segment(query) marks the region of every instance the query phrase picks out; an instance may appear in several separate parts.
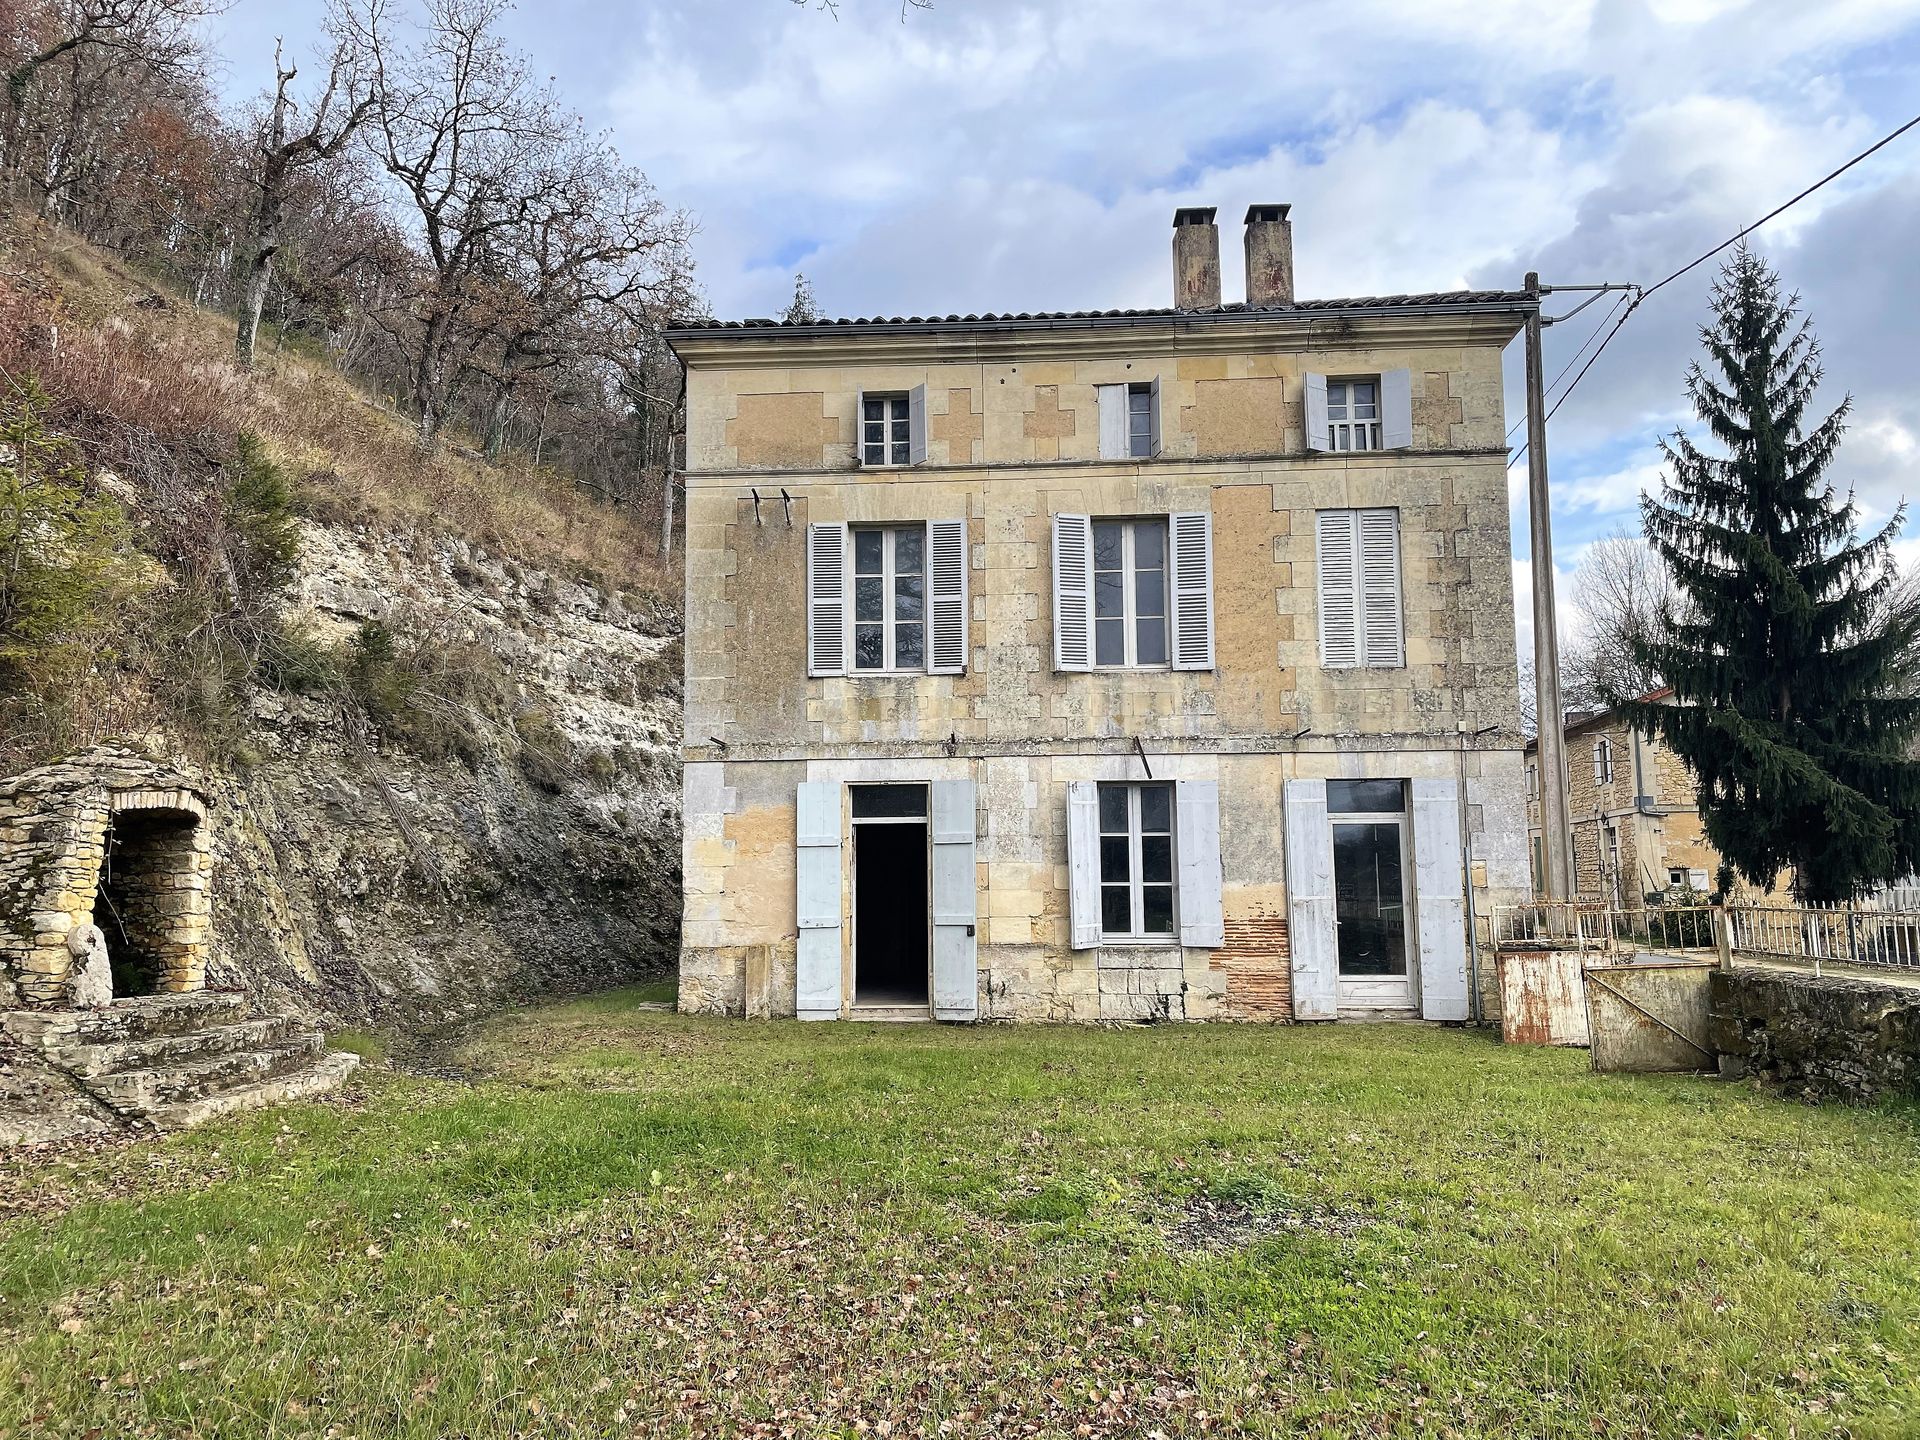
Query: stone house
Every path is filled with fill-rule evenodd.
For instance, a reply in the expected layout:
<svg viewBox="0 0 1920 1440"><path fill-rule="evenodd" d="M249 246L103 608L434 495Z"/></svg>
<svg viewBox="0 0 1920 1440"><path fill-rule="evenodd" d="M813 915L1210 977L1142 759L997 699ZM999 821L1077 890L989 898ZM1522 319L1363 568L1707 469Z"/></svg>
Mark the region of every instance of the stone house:
<svg viewBox="0 0 1920 1440"><path fill-rule="evenodd" d="M1185 208L1174 215L1174 307L1151 310L688 326L669 332L688 384L682 1008L690 1011L811 1018L1198 1019L1470 1018L1470 913L1528 894L1500 357L1537 297L1495 291L1296 301L1288 206L1252 206L1246 217L1247 301L1222 304L1215 211Z"/></svg>

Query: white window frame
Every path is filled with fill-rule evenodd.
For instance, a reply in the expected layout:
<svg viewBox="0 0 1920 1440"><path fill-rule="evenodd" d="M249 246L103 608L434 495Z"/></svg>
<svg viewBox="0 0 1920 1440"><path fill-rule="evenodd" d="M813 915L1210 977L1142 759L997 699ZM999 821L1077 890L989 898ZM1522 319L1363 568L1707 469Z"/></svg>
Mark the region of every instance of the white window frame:
<svg viewBox="0 0 1920 1440"><path fill-rule="evenodd" d="M857 421L859 429L859 456L863 468L906 468L911 465L912 437L910 397L907 391L889 392L861 392L859 396L860 412ZM882 425L881 460L870 459L867 427L871 422ZM868 421L865 412L866 406L875 403L882 405L883 419L875 422ZM904 458L891 458L898 451Z"/></svg>
<svg viewBox="0 0 1920 1440"><path fill-rule="evenodd" d="M1329 377L1326 382L1328 425L1328 450L1335 452L1377 451L1383 449L1383 417L1382 378L1378 374ZM1360 408L1353 398L1351 387L1363 384L1372 385L1371 417L1351 416L1348 411Z"/></svg>
<svg viewBox="0 0 1920 1440"><path fill-rule="evenodd" d="M1529 764L1526 769L1527 791L1527 797L1529 801L1537 800L1539 796L1539 767L1537 761Z"/></svg>
<svg viewBox="0 0 1920 1440"><path fill-rule="evenodd" d="M848 529L848 675L922 674L927 672L930 620L927 532L924 522L896 524L853 525ZM919 666L901 667L896 660L897 594L896 546L900 534L915 534L921 538L921 561L922 615L919 621L903 622L920 625L922 657ZM881 575L883 606L882 622L858 620L858 587L862 574L858 570L858 537L864 533L877 533L883 535ZM861 627L882 624L884 664L875 668L859 664L858 636Z"/></svg>
<svg viewBox="0 0 1920 1440"><path fill-rule="evenodd" d="M1096 812L1097 850L1094 858L1102 943L1180 945L1178 825L1178 787L1173 781L1101 781L1096 787ZM1164 883L1169 893L1169 928L1164 932L1147 932L1144 928L1144 891L1148 883L1143 879L1141 811L1142 790L1148 787L1165 789L1168 799L1168 825L1169 879ZM1127 795L1128 886L1130 927L1127 931L1109 931L1105 925L1105 893L1110 884L1103 869L1104 841L1120 832L1108 831L1100 814L1099 795L1110 789L1124 789ZM1164 882L1151 882L1156 888Z"/></svg>
<svg viewBox="0 0 1920 1440"><path fill-rule="evenodd" d="M1170 518L1166 516L1096 516L1091 520L1089 558L1089 643L1092 668L1097 671L1158 671L1171 669L1174 645L1172 606L1172 538ZM1162 623L1165 660L1142 663L1138 658L1138 633L1136 537L1139 526L1157 527L1162 539ZM1124 659L1116 664L1099 662L1099 628L1103 619L1110 624L1114 617L1101 617L1098 612L1099 575L1109 572L1098 567L1098 529L1103 525L1122 525L1122 618L1124 637Z"/></svg>
<svg viewBox="0 0 1920 1440"><path fill-rule="evenodd" d="M1151 382L1129 382L1126 391L1127 443L1127 458L1150 458L1153 454L1153 386Z"/></svg>
<svg viewBox="0 0 1920 1440"><path fill-rule="evenodd" d="M1609 785L1613 782L1614 772L1610 738L1602 737L1594 742L1594 777L1596 785Z"/></svg>

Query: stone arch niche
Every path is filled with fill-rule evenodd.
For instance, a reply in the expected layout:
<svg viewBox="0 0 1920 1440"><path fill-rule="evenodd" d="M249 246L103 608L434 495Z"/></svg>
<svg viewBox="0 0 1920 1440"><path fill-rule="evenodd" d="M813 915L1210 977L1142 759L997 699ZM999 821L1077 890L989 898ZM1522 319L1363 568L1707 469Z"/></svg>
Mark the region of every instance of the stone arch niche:
<svg viewBox="0 0 1920 1440"><path fill-rule="evenodd" d="M206 797L184 775L127 751L104 747L0 782L0 1004L50 1009L69 1006L73 962L67 939L75 928L92 921L106 934L114 971L115 999L143 993L181 993L203 989L211 937L210 830Z"/></svg>

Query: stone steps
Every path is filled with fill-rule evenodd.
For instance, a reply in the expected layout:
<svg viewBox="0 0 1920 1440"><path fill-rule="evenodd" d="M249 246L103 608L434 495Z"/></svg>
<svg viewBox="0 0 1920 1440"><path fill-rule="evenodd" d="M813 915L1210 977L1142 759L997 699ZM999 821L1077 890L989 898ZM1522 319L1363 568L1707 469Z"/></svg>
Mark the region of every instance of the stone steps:
<svg viewBox="0 0 1920 1440"><path fill-rule="evenodd" d="M0 1017L0 1022L13 1037L44 1051L55 1046L103 1044L126 1040L142 1040L164 1035L186 1035L245 1018L250 1008L248 997L239 992L201 991L191 993L142 996L121 1000L97 1009L13 1011Z"/></svg>
<svg viewBox="0 0 1920 1440"><path fill-rule="evenodd" d="M83 1081L121 1072L159 1069L169 1065L238 1051L263 1050L294 1035L299 1026L289 1017L257 1017L194 1032L53 1048L44 1053Z"/></svg>
<svg viewBox="0 0 1920 1440"><path fill-rule="evenodd" d="M216 1091L196 1099L181 1100L159 1107L145 1118L160 1129L186 1128L226 1114L298 1100L321 1094L342 1083L360 1063L358 1055L336 1050L325 1054L308 1067L254 1083Z"/></svg>
<svg viewBox="0 0 1920 1440"><path fill-rule="evenodd" d="M170 1103L205 1098L214 1092L249 1085L309 1066L325 1053L324 1037L318 1032L309 1030L261 1049L232 1051L168 1064L158 1068L110 1073L88 1079L85 1084L108 1105L123 1115L144 1118Z"/></svg>

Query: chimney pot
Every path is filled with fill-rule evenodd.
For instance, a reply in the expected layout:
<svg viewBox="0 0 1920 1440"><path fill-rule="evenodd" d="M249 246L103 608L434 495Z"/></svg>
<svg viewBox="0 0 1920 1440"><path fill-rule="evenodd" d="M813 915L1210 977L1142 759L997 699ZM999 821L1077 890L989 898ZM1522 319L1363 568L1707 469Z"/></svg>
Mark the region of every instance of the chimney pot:
<svg viewBox="0 0 1920 1440"><path fill-rule="evenodd" d="M1248 305L1253 308L1270 308L1290 306L1295 302L1292 232L1288 204L1254 204L1249 207L1245 219L1245 268Z"/></svg>
<svg viewBox="0 0 1920 1440"><path fill-rule="evenodd" d="M1173 225L1174 303L1178 310L1216 310L1221 304L1221 278L1216 207L1183 207L1175 210Z"/></svg>

